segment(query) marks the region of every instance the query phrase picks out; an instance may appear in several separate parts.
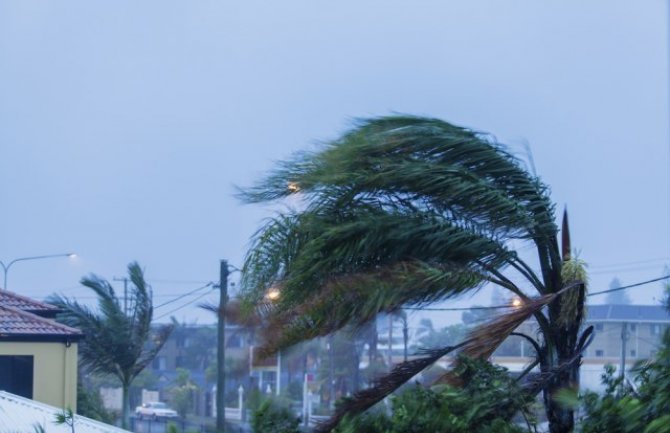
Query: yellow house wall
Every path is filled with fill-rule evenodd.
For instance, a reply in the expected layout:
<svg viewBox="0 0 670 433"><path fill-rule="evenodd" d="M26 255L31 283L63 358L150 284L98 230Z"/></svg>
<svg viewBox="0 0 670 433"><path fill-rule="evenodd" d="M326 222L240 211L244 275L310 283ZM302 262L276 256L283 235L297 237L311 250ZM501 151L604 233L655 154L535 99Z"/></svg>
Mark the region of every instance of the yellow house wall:
<svg viewBox="0 0 670 433"><path fill-rule="evenodd" d="M64 343L56 342L0 342L0 355L26 355L34 357L33 388L33 399L59 408L70 408L76 412L77 362L77 343L72 343L68 348Z"/></svg>

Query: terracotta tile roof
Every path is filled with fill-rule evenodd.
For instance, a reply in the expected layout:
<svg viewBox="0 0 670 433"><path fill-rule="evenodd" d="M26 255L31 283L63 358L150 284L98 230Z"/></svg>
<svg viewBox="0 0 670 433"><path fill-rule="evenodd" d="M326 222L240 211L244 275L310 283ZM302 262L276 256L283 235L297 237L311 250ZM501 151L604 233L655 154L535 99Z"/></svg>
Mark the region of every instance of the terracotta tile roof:
<svg viewBox="0 0 670 433"><path fill-rule="evenodd" d="M11 292L0 289L0 306L6 306L15 308L32 313L44 316L51 317L55 316L60 310L58 307L42 302Z"/></svg>
<svg viewBox="0 0 670 433"><path fill-rule="evenodd" d="M0 340L26 341L43 340L77 340L83 337L83 334L77 329L69 327L52 320L13 307L0 305Z"/></svg>

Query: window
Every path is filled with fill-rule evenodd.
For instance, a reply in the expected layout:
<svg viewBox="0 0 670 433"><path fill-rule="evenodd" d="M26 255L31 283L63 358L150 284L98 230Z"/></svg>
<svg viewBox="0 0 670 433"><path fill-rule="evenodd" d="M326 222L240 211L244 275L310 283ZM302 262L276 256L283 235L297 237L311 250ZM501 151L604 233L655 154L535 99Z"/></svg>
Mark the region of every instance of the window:
<svg viewBox="0 0 670 433"><path fill-rule="evenodd" d="M659 335L660 333L660 325L656 324L652 324L651 326L650 324L650 329L651 335Z"/></svg>
<svg viewBox="0 0 670 433"><path fill-rule="evenodd" d="M636 350L632 349L631 351L630 349L630 356L634 358L634 357L638 356L636 354Z"/></svg>
<svg viewBox="0 0 670 433"><path fill-rule="evenodd" d="M164 356L158 356L153 360L152 364L152 368L155 370L165 370L166 368L166 357Z"/></svg>
<svg viewBox="0 0 670 433"><path fill-rule="evenodd" d="M275 392L276 388L275 389L276 383L276 372L272 371L264 371L260 374L262 374L263 388L262 392L267 393L269 389L270 392Z"/></svg>
<svg viewBox="0 0 670 433"><path fill-rule="evenodd" d="M631 332L635 332L636 330L636 324L631 323L630 325L629 323L629 329Z"/></svg>
<svg viewBox="0 0 670 433"><path fill-rule="evenodd" d="M0 389L26 398L32 399L33 395L33 356L0 356Z"/></svg>
<svg viewBox="0 0 670 433"><path fill-rule="evenodd" d="M601 323L596 323L595 326L595 330L598 331L603 331L603 324Z"/></svg>
<svg viewBox="0 0 670 433"><path fill-rule="evenodd" d="M598 349L596 350L595 351L595 356L598 357L604 357L604 351L599 349Z"/></svg>

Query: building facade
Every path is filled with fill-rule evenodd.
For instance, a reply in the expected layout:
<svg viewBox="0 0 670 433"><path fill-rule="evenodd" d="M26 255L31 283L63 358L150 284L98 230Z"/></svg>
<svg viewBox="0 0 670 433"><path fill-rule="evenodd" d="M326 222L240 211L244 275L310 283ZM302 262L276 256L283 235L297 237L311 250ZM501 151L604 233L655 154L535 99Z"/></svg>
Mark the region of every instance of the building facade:
<svg viewBox="0 0 670 433"><path fill-rule="evenodd" d="M59 311L56 307L9 292L0 290L0 390L48 404L55 407L76 409L77 391L77 343L84 335L78 330L58 323L53 319Z"/></svg>

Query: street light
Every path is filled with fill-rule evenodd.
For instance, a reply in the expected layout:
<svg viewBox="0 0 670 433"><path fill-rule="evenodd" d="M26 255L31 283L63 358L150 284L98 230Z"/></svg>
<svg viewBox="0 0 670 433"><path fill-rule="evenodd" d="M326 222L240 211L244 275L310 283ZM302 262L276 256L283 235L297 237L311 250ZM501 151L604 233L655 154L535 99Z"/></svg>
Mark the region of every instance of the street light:
<svg viewBox="0 0 670 433"><path fill-rule="evenodd" d="M7 278L8 272L12 265L17 262L22 261L45 259L51 258L64 257L75 258L77 254L73 253L64 253L58 254L35 256L25 257L18 258L11 261L7 264L1 261L0 262L0 266L2 267L4 274L4 280L3 289L6 290L8 289L7 284Z"/></svg>

